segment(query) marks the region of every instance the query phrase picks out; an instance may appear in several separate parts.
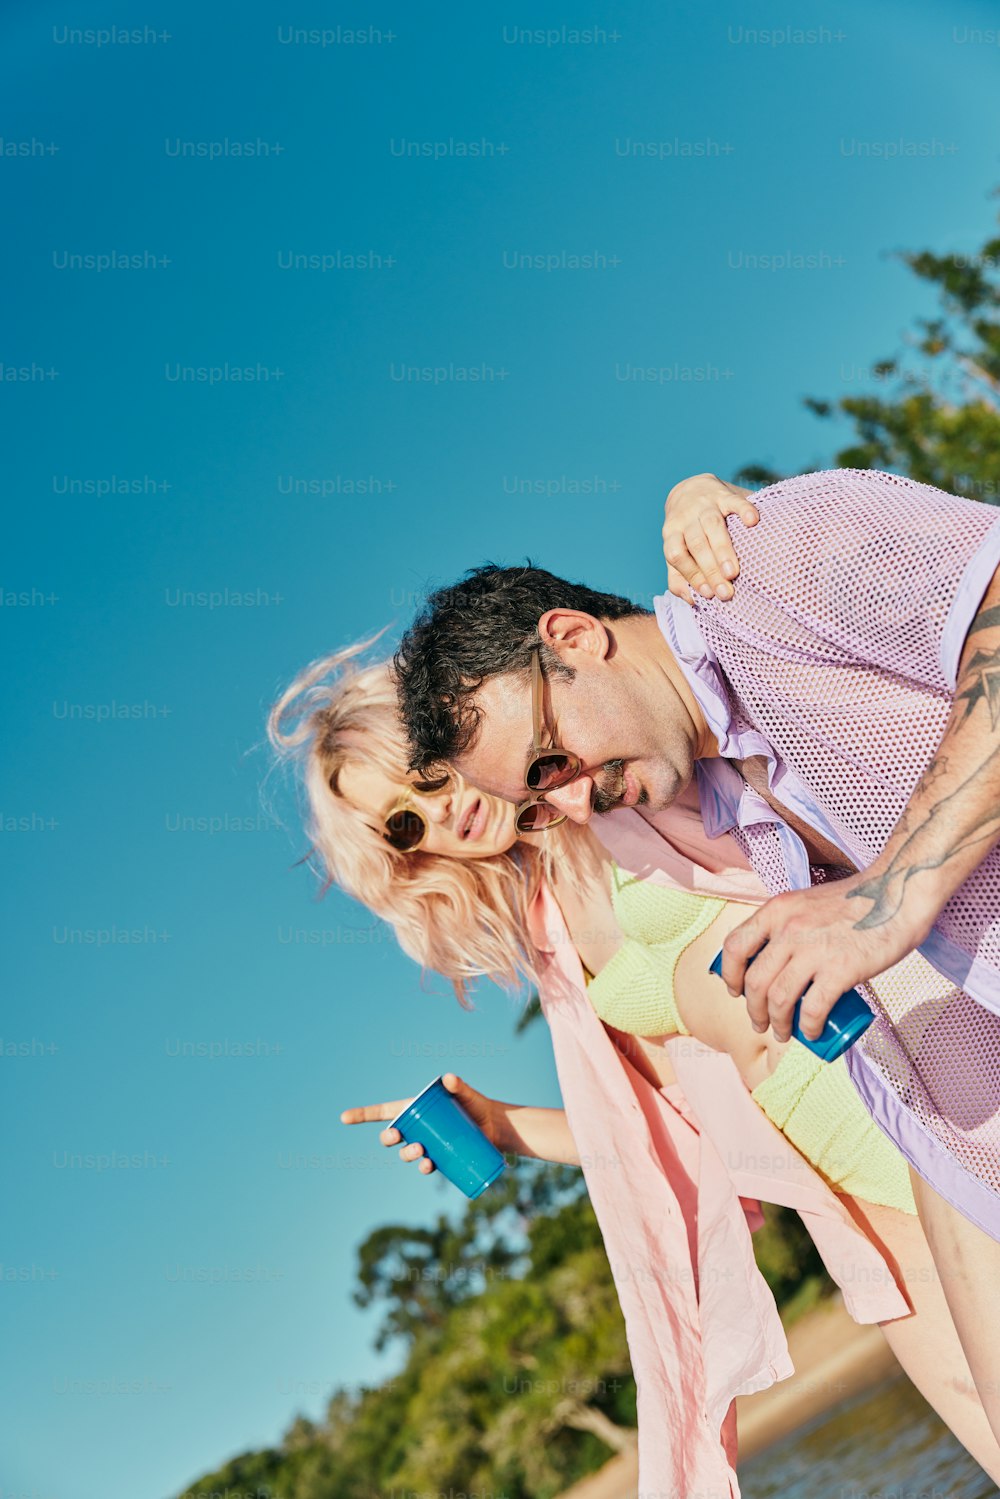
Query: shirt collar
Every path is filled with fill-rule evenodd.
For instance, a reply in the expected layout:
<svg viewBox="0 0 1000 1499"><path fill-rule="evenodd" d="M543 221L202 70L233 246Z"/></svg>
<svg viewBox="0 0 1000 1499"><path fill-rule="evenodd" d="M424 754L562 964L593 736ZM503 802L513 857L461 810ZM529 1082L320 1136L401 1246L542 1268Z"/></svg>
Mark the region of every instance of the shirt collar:
<svg viewBox="0 0 1000 1499"><path fill-rule="evenodd" d="M653 600L657 621L665 640L681 666L709 727L718 742L720 755L727 758L741 758L749 752L741 746L726 685L717 659L697 624L697 603L693 608L669 594L656 596Z"/></svg>
<svg viewBox="0 0 1000 1499"><path fill-rule="evenodd" d="M725 678L714 652L697 624L698 614L709 606L697 600L693 608L668 593L654 597L654 607L661 632L675 657L719 747L719 757L694 762L703 826L709 838L760 824L774 824L781 843L792 888L806 887L810 883L808 855L801 840L759 793L747 784L731 761L763 754L773 769L774 751L757 729L738 727ZM815 810L806 820L820 821Z"/></svg>

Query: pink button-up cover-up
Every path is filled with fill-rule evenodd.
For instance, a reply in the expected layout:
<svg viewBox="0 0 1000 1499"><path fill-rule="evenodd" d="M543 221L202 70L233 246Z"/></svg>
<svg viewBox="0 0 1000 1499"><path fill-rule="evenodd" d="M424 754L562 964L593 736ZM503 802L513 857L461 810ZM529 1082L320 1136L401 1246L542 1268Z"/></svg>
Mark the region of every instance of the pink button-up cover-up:
<svg viewBox="0 0 1000 1499"><path fill-rule="evenodd" d="M760 1225L760 1199L797 1208L856 1321L873 1323L906 1315L911 1310L890 1269L833 1192L754 1104L731 1059L683 1036L666 1043L678 1082L658 1090L616 1045L586 998L583 970L554 897L543 886L530 911L531 934L538 951L540 1001L551 1032L562 1096L622 1306L638 1393L639 1499L729 1499L737 1495L734 1397L764 1388L794 1372L772 1295L754 1262L750 1230ZM625 823L620 853L634 852L636 866L643 864L642 842L654 853L660 836L637 818L633 827ZM752 882L736 853L733 886L750 899ZM698 874L722 894L729 878L701 870Z"/></svg>
<svg viewBox="0 0 1000 1499"><path fill-rule="evenodd" d="M729 761L763 754L772 793L864 870L882 850L941 741L952 706L964 640L1000 559L1000 510L901 477L876 471L832 470L788 479L754 495L761 519L752 529L728 522L741 570L732 601L683 603L668 594L654 600L658 622L719 744L720 759L702 760L696 767L702 817L709 837L731 831L771 892L810 886L811 872L803 842L740 777ZM994 1238L1000 1239L1000 847L994 847L944 907L926 943L888 974L862 987L876 1010L876 1022L846 1056L852 1079L873 1118L937 1191ZM982 696L995 713L1000 697L990 688Z"/></svg>

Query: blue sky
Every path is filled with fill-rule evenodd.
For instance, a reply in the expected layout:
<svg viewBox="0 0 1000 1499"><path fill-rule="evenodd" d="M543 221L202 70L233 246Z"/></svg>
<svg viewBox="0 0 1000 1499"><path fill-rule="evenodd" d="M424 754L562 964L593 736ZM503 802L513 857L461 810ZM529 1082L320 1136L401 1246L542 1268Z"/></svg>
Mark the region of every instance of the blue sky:
<svg viewBox="0 0 1000 1499"><path fill-rule="evenodd" d="M448 1068L495 1096L554 1105L559 1093L544 1027L514 1040L512 1001L487 986L471 1016L406 960L360 907L334 892L317 904L290 795L273 788L282 827L261 810L263 718L274 694L308 660L387 624L394 640L427 589L479 561L524 559L647 601L666 581L658 537L665 490L686 473L761 461L787 470L829 462L838 434L802 409L801 397L872 388L864 371L902 347L901 333L933 300L888 251L922 247L973 253L994 227L998 48L980 34L996 20L988 5L754 6L752 32L743 7L710 4L679 14L633 3L595 10L384 6L330 17L323 7L70 6L5 5L2 284L13 293L1 349L8 526L1 582L7 712L1 825L8 875L4 986L3 1491L47 1499L156 1499L243 1449L277 1440L297 1410L317 1416L334 1386L391 1374L395 1356L372 1353L373 1319L350 1304L357 1245L381 1221L423 1222L461 1202L338 1117L344 1106L410 1095ZM376 28L367 41L293 39L335 27ZM138 28L138 43L92 35Z"/></svg>

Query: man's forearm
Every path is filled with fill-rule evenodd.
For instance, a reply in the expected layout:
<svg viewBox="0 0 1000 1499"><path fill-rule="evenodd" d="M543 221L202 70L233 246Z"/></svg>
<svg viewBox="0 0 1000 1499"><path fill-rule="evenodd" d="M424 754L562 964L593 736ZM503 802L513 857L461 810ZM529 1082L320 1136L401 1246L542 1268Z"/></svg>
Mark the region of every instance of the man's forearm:
<svg viewBox="0 0 1000 1499"><path fill-rule="evenodd" d="M996 576L967 635L960 663L954 703L941 743L881 854L849 897L862 907L855 925L860 930L876 927L901 916L924 941L943 907L1000 838L1000 582Z"/></svg>
<svg viewBox="0 0 1000 1499"><path fill-rule="evenodd" d="M745 993L750 1020L759 1033L770 1025L778 1041L789 1040L796 1003L801 999L799 1022L804 1037L815 1041L840 993L852 985L883 973L925 942L945 905L996 845L1000 834L1000 573L999 569L968 632L960 660L953 703L940 743L883 850L869 868L846 878L776 895L725 938L722 974L731 994Z"/></svg>
<svg viewBox="0 0 1000 1499"><path fill-rule="evenodd" d="M579 1166L580 1160L568 1123L565 1110L535 1106L525 1106L505 1103L499 1105L505 1117L502 1150L563 1164Z"/></svg>

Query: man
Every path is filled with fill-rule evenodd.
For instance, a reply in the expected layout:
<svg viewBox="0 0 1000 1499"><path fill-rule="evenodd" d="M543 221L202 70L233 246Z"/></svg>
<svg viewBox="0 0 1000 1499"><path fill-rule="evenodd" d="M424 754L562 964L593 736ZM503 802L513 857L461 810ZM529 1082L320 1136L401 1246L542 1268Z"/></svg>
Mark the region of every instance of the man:
<svg viewBox="0 0 1000 1499"><path fill-rule="evenodd" d="M778 894L726 940L723 975L732 993L744 991L754 1025L787 1040L793 1006L802 995L801 1028L814 1038L842 990L882 974L918 948L954 987L897 995L880 1054L863 1040L849 1055L850 1072L866 1103L922 1175L965 1216L958 1220L933 1193L917 1197L932 1245L949 1268L948 1297L995 1431L1000 1435L1000 1378L982 1327L998 1324L1000 1308L974 1301L987 1249L970 1222L1000 1241L1000 849L1000 512L887 473L841 470L786 480L754 496L761 520L751 531L730 527L740 567L731 602L656 598L654 614L535 569L480 568L458 587L438 593L404 638L398 658L402 708L419 766L449 760L480 788L523 803L529 762L535 806L582 821L623 806L649 817L669 806L696 776L706 832L732 830L767 887ZM531 679L536 651L545 677L543 740L532 739ZM546 759L533 755L538 742L554 747Z"/></svg>

